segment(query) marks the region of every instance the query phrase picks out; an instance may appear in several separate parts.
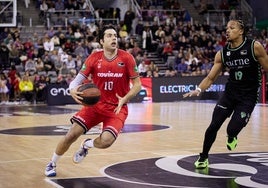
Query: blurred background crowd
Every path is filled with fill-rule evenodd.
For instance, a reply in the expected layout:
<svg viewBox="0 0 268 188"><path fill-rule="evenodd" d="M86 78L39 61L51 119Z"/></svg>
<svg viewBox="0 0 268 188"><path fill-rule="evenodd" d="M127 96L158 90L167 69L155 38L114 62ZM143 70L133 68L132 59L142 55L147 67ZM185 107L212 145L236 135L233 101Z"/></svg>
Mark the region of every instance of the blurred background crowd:
<svg viewBox="0 0 268 188"><path fill-rule="evenodd" d="M25 9L34 8L36 16L43 26L40 30L26 30L22 27L0 27L0 71L1 77L0 84L1 104L20 103L22 99L30 103L46 102L46 85L51 84L69 84L80 69L86 58L95 50L101 48L97 38L100 27L105 24L113 24L118 29L119 47L131 53L136 60L141 77L174 77L189 76L206 76L212 67L214 55L226 44L225 25L220 21L212 23L207 20L201 21L192 19L191 15L187 9L181 5L180 0L169 0L165 1L153 0L139 0L135 1L140 9L140 14L131 7L124 11L119 7L99 8L95 7L92 12L87 0L26 0L22 3ZM225 20L242 17L239 12L240 0L220 0L215 3L208 0L190 0L187 2L193 6L197 14L201 17L213 10ZM249 24L249 35L262 43L268 54L268 35L266 29L257 30ZM8 2L0 2L2 8L6 6ZM228 70L223 70L222 75L228 75ZM2 17L1 21L3 22L9 18Z"/></svg>

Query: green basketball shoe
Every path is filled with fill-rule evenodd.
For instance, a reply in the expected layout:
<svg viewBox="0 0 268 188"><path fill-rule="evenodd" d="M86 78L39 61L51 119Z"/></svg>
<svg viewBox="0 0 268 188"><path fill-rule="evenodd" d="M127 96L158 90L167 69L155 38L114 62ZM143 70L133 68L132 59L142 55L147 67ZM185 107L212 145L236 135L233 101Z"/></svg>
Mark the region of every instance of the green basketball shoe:
<svg viewBox="0 0 268 188"><path fill-rule="evenodd" d="M231 151L235 149L237 145L238 139L237 141L237 137L228 137L226 144L229 151L230 150Z"/></svg>
<svg viewBox="0 0 268 188"><path fill-rule="evenodd" d="M208 167L209 163L208 158L205 158L200 156L196 162L194 164L196 169L203 169Z"/></svg>

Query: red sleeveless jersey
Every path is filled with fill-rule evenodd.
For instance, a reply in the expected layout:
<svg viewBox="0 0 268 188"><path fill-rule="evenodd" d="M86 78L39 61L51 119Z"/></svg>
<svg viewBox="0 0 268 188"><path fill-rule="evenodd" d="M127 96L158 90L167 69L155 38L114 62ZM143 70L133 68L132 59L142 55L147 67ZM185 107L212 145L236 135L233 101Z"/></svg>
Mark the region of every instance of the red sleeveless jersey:
<svg viewBox="0 0 268 188"><path fill-rule="evenodd" d="M111 104L118 105L118 98L116 97L116 93L122 97L126 95L130 89L130 80L139 76L136 63L133 56L129 53L125 51L118 49L117 55L113 59L109 59L105 58L103 50L92 53L87 59L81 69L80 73L87 77L91 75L93 81L101 91L101 97L100 101Z"/></svg>

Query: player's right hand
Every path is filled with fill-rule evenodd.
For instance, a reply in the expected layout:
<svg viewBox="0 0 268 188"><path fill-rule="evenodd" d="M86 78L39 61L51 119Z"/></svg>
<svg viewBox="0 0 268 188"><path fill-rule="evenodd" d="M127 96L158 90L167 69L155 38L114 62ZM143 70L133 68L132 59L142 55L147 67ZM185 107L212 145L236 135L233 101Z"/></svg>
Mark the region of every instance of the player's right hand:
<svg viewBox="0 0 268 188"><path fill-rule="evenodd" d="M79 92L78 89L80 86L81 85L77 86L77 87L70 90L70 94L75 101L80 104L82 104L81 100L84 99L79 95L83 94L83 92Z"/></svg>
<svg viewBox="0 0 268 188"><path fill-rule="evenodd" d="M187 93L183 94L183 98L195 96L199 96L201 92L198 90L194 90L192 91L191 91Z"/></svg>

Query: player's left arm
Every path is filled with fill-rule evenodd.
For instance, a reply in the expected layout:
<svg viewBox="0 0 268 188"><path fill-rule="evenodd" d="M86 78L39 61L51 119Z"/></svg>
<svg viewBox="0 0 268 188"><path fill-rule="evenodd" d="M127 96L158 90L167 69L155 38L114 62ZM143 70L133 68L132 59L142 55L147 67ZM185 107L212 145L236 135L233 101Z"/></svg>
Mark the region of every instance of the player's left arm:
<svg viewBox="0 0 268 188"><path fill-rule="evenodd" d="M139 76L137 77L136 77L132 79L132 83L133 85L129 91L126 95L122 97L117 94L116 95L118 99L118 105L115 109L114 111L117 115L120 111L123 105L126 103L132 98L138 94L141 89L141 84L142 86L141 81Z"/></svg>
<svg viewBox="0 0 268 188"><path fill-rule="evenodd" d="M268 56L264 48L260 42L256 41L254 43L254 54L256 58L259 62L264 70L264 71L268 72Z"/></svg>
<svg viewBox="0 0 268 188"><path fill-rule="evenodd" d="M141 84L142 86L141 81L139 76L134 78L133 77L132 82L133 85L130 90L124 97L126 102L127 102L139 93L141 89Z"/></svg>

